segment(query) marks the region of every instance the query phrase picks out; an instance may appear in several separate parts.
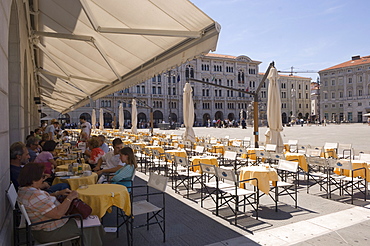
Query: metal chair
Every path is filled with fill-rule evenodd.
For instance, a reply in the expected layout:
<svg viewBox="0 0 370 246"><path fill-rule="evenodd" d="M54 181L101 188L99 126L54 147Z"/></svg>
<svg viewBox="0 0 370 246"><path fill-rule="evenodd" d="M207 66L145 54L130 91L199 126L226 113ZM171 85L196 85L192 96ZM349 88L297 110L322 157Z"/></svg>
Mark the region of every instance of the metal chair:
<svg viewBox="0 0 370 246"><path fill-rule="evenodd" d="M366 202L368 189L367 176L367 172L366 167L362 167L354 169L351 160L345 159L339 159L337 160L333 159L328 161L331 168L339 168L340 172L339 179L334 175L330 176L333 180L340 181L338 186L338 182L334 184L338 187L332 190L330 188L330 196L333 191L339 190L340 194L341 195L345 193L351 196L351 201L352 205L353 203L354 190L357 190L364 195L364 199ZM349 172L350 176L344 176L343 173L346 169ZM362 171L361 175L363 175L363 177L359 175L359 171Z"/></svg>
<svg viewBox="0 0 370 246"><path fill-rule="evenodd" d="M275 201L275 211L277 211L277 205L279 200L279 196L283 195L284 193L292 198L295 203L295 208L297 208L297 190L298 184L297 186L298 180L298 162L283 160L282 158L280 161L279 159L277 170L280 180L276 182L276 185L272 187L272 191L274 192L274 197L270 194L269 194L271 198ZM282 190L278 191L280 187ZM293 187L293 192L289 189L292 189Z"/></svg>
<svg viewBox="0 0 370 246"><path fill-rule="evenodd" d="M52 219L35 223L31 223L31 222L25 208L23 204L19 203L18 204L19 208L26 221L26 244L30 246L32 245L43 246L53 245L58 244L63 244L61 243L72 241L80 238L81 242L81 245L84 245L83 240L83 219L81 215L80 214L66 215L59 219ZM32 229L30 229L34 226L59 220L67 218L71 218L74 217L79 217L80 221L80 225L81 234L78 236L69 237L63 240L50 242L46 243L40 243L33 239L31 233Z"/></svg>
<svg viewBox="0 0 370 246"><path fill-rule="evenodd" d="M237 176L233 170L226 169L215 166L216 175L217 179L216 183L217 185L217 194L216 198L217 200L216 215L219 215L219 208L226 205L230 208L234 215L234 222L237 226L237 219L240 209L238 208L243 207L243 213L245 213L245 209L247 204L251 205L256 215L256 219L258 219L259 194L259 190L257 188L258 184L258 179L254 178L243 180L238 180ZM257 186L253 186L253 190L249 189L240 188L240 186L243 186L244 182L250 181L254 179L256 183L257 181Z"/></svg>
<svg viewBox="0 0 370 246"><path fill-rule="evenodd" d="M159 227L163 234L163 243L166 239L165 220L165 192L167 185L168 177L163 176L152 173L149 173L149 179L147 185L137 186L132 186L131 199L131 217L129 220L130 225L128 231L130 245L133 245L133 230L136 228L146 227L149 231L149 226L157 224ZM145 223L137 225L135 225L135 221L138 221L140 215L146 215ZM154 203L152 197L154 196L161 196L162 199L156 203ZM143 192L137 191L142 187L145 191Z"/></svg>
<svg viewBox="0 0 370 246"><path fill-rule="evenodd" d="M187 159L187 158L175 156L175 160L174 175L175 183L174 188L176 192L180 193L179 187L182 185L184 186L186 190L186 195L189 199L190 189L193 189L195 183L200 183L201 181L201 174L198 172L191 171L194 166L195 165L190 165L188 160Z"/></svg>

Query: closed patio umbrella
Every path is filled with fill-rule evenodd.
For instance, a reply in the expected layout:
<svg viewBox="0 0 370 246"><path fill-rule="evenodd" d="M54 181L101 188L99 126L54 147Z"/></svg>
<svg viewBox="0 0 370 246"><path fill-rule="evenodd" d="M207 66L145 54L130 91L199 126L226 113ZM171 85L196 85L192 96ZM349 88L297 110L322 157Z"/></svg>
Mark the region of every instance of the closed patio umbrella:
<svg viewBox="0 0 370 246"><path fill-rule="evenodd" d="M92 111L92 116L91 121L92 129L96 129L96 112L94 108Z"/></svg>
<svg viewBox="0 0 370 246"><path fill-rule="evenodd" d="M124 104L120 103L119 108L119 131L124 131L124 118L123 105Z"/></svg>
<svg viewBox="0 0 370 246"><path fill-rule="evenodd" d="M137 134L137 108L136 101L134 98L132 101L132 121L131 119L132 124L131 131L133 134Z"/></svg>
<svg viewBox="0 0 370 246"><path fill-rule="evenodd" d="M186 83L184 88L183 99L183 114L185 127L186 127L184 135L184 139L193 142L195 142L195 135L192 125L193 127L194 119L194 105L192 97L192 89L189 83Z"/></svg>
<svg viewBox="0 0 370 246"><path fill-rule="evenodd" d="M100 108L99 121L100 127L99 128L100 130L104 130L104 121L103 110L104 109Z"/></svg>
<svg viewBox="0 0 370 246"><path fill-rule="evenodd" d="M266 143L274 144L277 145L277 150L282 151L284 146L282 138L280 132L283 131L282 121L281 114L281 103L280 92L279 87L277 82L278 78L278 74L276 68L272 67L270 71L267 78L269 79L268 95L267 108L267 117L269 128L266 134Z"/></svg>

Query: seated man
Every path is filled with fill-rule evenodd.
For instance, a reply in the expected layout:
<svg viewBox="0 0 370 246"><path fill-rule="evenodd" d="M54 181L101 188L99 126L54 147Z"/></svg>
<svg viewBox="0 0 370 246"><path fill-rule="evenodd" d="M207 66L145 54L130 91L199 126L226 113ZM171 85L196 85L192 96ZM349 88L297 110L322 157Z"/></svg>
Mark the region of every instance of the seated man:
<svg viewBox="0 0 370 246"><path fill-rule="evenodd" d="M30 158L29 157L29 162L33 162L36 158L37 156L40 152L41 147L39 145L39 139L35 137L31 136L33 137L28 138L26 144L26 146L28 150Z"/></svg>
<svg viewBox="0 0 370 246"><path fill-rule="evenodd" d="M105 136L103 135L98 135L98 138L100 142L100 148L105 152L103 153L107 153L109 152L109 148L107 144L105 142Z"/></svg>
<svg viewBox="0 0 370 246"><path fill-rule="evenodd" d="M26 165L29 161L30 156L27 148L25 144L21 142L14 142L10 147L10 172L11 180L17 191L19 186L18 181L18 177L20 172L23 167L23 165ZM70 188L68 184L64 183L57 184L52 186L49 186L49 184L43 181L43 185L41 189L45 190L49 193L55 193L56 191L63 190L67 188Z"/></svg>
<svg viewBox="0 0 370 246"><path fill-rule="evenodd" d="M120 151L123 147L123 143L121 139L119 138L115 138L112 143L113 143L113 151L111 151L107 153L99 159L97 164L95 168L92 170L96 171L99 176L103 173L110 173L118 171L119 169L123 167L123 163L120 160ZM103 162L107 163L105 168L101 170L101 165L102 167Z"/></svg>

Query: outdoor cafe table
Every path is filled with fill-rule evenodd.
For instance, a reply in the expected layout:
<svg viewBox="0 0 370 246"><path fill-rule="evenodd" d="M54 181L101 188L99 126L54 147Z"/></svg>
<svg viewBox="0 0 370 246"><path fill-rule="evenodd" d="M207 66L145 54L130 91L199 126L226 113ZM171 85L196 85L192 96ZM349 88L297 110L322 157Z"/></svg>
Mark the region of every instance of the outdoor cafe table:
<svg viewBox="0 0 370 246"><path fill-rule="evenodd" d="M131 207L130 196L125 186L116 184L95 184L93 185L88 185L88 187L84 189L79 188L77 191L80 199L89 205L92 209L92 215L97 215L100 219L104 216L107 211L111 213L111 207L115 206L123 210L127 216L131 214Z"/></svg>
<svg viewBox="0 0 370 246"><path fill-rule="evenodd" d="M68 171L68 167L69 165L67 164L63 164L65 165L60 165L56 167L55 171ZM83 171L87 170L91 170L91 168L89 164L83 164ZM73 169L74 172L76 172L78 168L79 167L74 166ZM78 161L76 160L72 160L71 164L72 163L76 163Z"/></svg>
<svg viewBox="0 0 370 246"><path fill-rule="evenodd" d="M193 166L193 171L200 171L201 169L199 165L200 163L204 164L208 164L218 166L218 162L216 157L210 156L194 156L190 158L191 163Z"/></svg>
<svg viewBox="0 0 370 246"><path fill-rule="evenodd" d="M73 190L77 190L80 186L85 185L89 185L96 184L98 177L98 175L97 174L93 172L91 175L87 176L75 176L55 177L52 184L53 185L60 183L68 183L72 191Z"/></svg>
<svg viewBox="0 0 370 246"><path fill-rule="evenodd" d="M278 181L278 175L275 169L263 166L251 166L247 167L243 167L240 169L240 173L239 180L251 179L252 178L257 178L258 182L258 189L266 194L268 194L270 189L270 181ZM248 182L255 186L257 186L256 181L252 180L253 181L246 181ZM240 184L240 188L244 188L244 184Z"/></svg>
<svg viewBox="0 0 370 246"><path fill-rule="evenodd" d="M286 160L292 161L296 161L298 162L300 167L305 171L308 172L308 166L305 155L301 153L294 153L286 152L285 155Z"/></svg>

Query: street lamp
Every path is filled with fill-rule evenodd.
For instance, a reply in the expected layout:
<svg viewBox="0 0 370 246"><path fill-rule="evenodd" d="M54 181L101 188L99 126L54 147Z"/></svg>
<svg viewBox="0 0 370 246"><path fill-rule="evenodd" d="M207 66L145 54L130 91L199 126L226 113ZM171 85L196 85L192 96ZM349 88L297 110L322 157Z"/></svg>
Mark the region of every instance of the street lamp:
<svg viewBox="0 0 370 246"><path fill-rule="evenodd" d="M291 90L292 107L291 123L293 123L294 125L295 119L295 111L296 113L295 101L296 91L293 87Z"/></svg>

